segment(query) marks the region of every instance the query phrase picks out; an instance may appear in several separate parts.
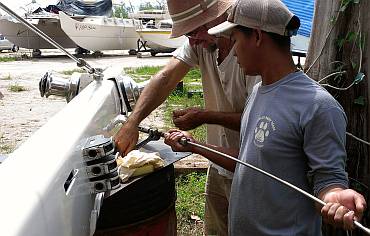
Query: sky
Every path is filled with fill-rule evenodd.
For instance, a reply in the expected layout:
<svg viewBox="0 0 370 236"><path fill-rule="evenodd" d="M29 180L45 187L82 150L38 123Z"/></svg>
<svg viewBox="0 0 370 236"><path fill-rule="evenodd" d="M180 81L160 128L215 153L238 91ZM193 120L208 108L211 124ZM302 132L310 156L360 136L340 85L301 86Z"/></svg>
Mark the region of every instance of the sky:
<svg viewBox="0 0 370 236"><path fill-rule="evenodd" d="M15 11L20 14L25 10L21 10L20 7L21 6L25 7L27 4L31 3L32 0L0 0L0 2L7 6L11 9ZM156 4L156 1L154 0L131 0L131 3L137 10L141 3L147 2L151 2L152 4ZM42 7L46 7L48 5L54 4L58 2L58 0L36 0L36 3L40 4ZM129 0L113 0L114 5L115 3L118 4L122 2L127 4L128 5ZM4 13L1 9L0 11L3 15Z"/></svg>

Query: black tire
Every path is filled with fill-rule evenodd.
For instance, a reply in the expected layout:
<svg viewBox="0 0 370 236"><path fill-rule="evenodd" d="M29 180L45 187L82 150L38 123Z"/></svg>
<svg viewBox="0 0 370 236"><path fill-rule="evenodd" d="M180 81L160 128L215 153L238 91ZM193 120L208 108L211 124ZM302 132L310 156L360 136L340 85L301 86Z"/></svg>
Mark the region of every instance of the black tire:
<svg viewBox="0 0 370 236"><path fill-rule="evenodd" d="M19 46L15 45L14 45L12 49L12 52L18 52L19 48Z"/></svg>
<svg viewBox="0 0 370 236"><path fill-rule="evenodd" d="M81 47L77 47L75 50L75 52L77 55L81 55L86 54L86 55L90 53L90 51Z"/></svg>
<svg viewBox="0 0 370 236"><path fill-rule="evenodd" d="M32 53L32 57L40 57L42 53L39 49L33 49Z"/></svg>
<svg viewBox="0 0 370 236"><path fill-rule="evenodd" d="M153 51L150 53L152 55L150 56L154 56L152 57L156 56L157 52Z"/></svg>
<svg viewBox="0 0 370 236"><path fill-rule="evenodd" d="M137 55L137 50L133 49L130 49L128 52L129 55Z"/></svg>

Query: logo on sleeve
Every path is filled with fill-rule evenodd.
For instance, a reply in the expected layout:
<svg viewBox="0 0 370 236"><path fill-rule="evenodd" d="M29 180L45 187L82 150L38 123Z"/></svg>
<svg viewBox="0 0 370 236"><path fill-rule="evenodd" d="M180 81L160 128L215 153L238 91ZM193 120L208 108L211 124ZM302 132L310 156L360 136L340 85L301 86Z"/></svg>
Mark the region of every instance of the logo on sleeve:
<svg viewBox="0 0 370 236"><path fill-rule="evenodd" d="M272 133L272 132L276 130L275 125L271 118L267 116L263 116L258 119L257 125L254 131L254 144L258 147L263 147L265 142Z"/></svg>

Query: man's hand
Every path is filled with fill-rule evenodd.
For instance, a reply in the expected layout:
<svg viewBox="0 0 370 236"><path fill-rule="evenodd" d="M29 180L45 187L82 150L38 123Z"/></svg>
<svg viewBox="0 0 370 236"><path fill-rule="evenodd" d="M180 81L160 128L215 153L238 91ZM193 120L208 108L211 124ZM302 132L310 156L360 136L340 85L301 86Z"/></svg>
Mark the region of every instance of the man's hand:
<svg viewBox="0 0 370 236"><path fill-rule="evenodd" d="M188 132L182 131L175 129L170 129L165 134L165 138L164 143L170 146L171 146L172 150L176 152L192 152L192 148L189 145L185 146L179 143L180 139L184 137L191 140L193 143L194 141L194 140L190 134Z"/></svg>
<svg viewBox="0 0 370 236"><path fill-rule="evenodd" d="M130 124L129 122L126 122L117 133L114 137L115 143L118 150L122 156L123 156L127 155L130 151L134 149L134 148L137 143L139 134L138 130L138 126Z"/></svg>
<svg viewBox="0 0 370 236"><path fill-rule="evenodd" d="M351 189L334 188L329 190L324 190L324 193L320 194L320 198L327 203L321 210L321 212L324 221L337 227L340 227L349 230L354 228L353 220L360 221L364 211L366 207L366 202L363 196L355 191Z"/></svg>
<svg viewBox="0 0 370 236"><path fill-rule="evenodd" d="M205 123L201 118L200 115L204 110L199 108L193 107L191 108L185 108L187 109L173 111L173 122L175 126L182 130L190 130L195 128Z"/></svg>

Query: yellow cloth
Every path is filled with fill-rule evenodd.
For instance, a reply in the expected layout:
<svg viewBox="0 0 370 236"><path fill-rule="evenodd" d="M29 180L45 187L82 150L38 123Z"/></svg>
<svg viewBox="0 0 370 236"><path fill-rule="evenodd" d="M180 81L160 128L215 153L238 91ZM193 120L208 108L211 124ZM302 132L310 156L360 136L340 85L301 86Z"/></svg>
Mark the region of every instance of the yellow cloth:
<svg viewBox="0 0 370 236"><path fill-rule="evenodd" d="M137 175L149 173L156 169L163 167L165 164L164 160L160 158L159 153L148 153L142 152L138 150L134 150L130 152L124 157L117 157L118 172L120 177L123 182L127 181L129 177L133 176L133 175L137 176ZM136 171L138 173L135 175Z"/></svg>

